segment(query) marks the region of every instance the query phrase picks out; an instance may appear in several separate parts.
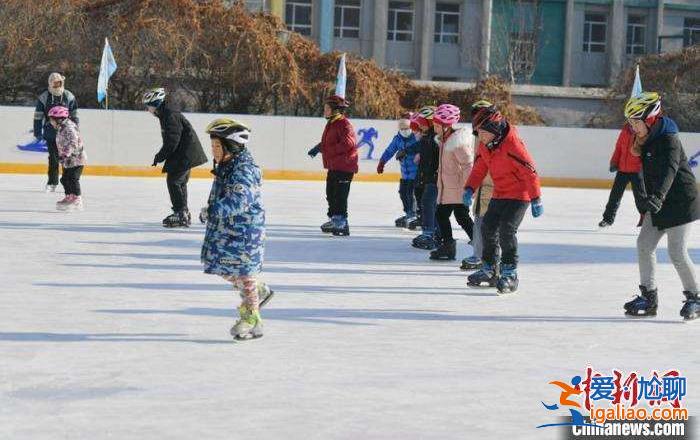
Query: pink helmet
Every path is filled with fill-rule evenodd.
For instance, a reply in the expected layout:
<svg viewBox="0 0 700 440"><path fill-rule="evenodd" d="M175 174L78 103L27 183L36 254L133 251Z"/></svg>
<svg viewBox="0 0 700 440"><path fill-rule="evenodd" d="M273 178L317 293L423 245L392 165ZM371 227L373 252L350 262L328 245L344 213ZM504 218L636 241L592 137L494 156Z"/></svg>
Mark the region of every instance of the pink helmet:
<svg viewBox="0 0 700 440"><path fill-rule="evenodd" d="M435 111L433 117L433 121L441 125L446 126L451 126L459 122L460 118L460 109L456 106L449 104L441 104Z"/></svg>
<svg viewBox="0 0 700 440"><path fill-rule="evenodd" d="M69 116L69 109L63 106L56 106L54 107L53 107L49 110L48 115L51 118L57 118L55 119L64 118L68 118Z"/></svg>

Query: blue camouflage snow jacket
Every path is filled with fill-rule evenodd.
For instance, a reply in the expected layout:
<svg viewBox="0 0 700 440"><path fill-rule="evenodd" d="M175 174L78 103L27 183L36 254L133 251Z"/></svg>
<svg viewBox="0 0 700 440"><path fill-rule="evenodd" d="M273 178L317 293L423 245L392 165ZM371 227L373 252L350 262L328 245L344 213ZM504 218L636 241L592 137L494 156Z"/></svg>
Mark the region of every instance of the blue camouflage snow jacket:
<svg viewBox="0 0 700 440"><path fill-rule="evenodd" d="M229 161L217 167L209 199L207 212L208 218L205 237L201 253L201 258L205 273L237 276L254 275L260 272L263 264L265 232L265 214L261 194L262 174L249 152L244 150Z"/></svg>
<svg viewBox="0 0 700 440"><path fill-rule="evenodd" d="M399 134L397 134L381 156L380 161L386 163L399 152L406 150L406 153L410 153L408 149L418 141L413 133L407 138L405 138ZM418 165L414 163L415 154L407 154L401 161L401 178L407 180L415 180L417 176Z"/></svg>

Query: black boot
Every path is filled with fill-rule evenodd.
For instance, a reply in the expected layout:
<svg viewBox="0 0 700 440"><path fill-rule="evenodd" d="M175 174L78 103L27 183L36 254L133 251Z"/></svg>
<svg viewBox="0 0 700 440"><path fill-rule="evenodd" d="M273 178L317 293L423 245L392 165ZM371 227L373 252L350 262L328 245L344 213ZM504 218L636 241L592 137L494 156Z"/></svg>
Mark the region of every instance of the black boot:
<svg viewBox="0 0 700 440"><path fill-rule="evenodd" d="M443 241L441 245L434 251L430 252L430 260L441 260L448 261L455 260L456 256L456 242L454 239L447 241Z"/></svg>
<svg viewBox="0 0 700 440"><path fill-rule="evenodd" d="M658 306L657 289L649 290L644 286L639 285L641 294L632 300L624 304L625 314L629 316L643 317L650 316L656 316Z"/></svg>
<svg viewBox="0 0 700 440"><path fill-rule="evenodd" d="M695 319L700 317L700 296L698 293L694 293L687 291L682 292L686 298L684 305L679 314L687 321Z"/></svg>

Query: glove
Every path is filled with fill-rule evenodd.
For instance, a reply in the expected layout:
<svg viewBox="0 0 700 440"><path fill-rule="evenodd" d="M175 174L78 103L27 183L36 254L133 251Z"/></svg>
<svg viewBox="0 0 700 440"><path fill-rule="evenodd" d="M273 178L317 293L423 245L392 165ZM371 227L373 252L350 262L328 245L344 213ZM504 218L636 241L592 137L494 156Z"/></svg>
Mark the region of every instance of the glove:
<svg viewBox="0 0 700 440"><path fill-rule="evenodd" d="M205 224L208 220L208 206L202 207L199 215L199 219L202 224Z"/></svg>
<svg viewBox="0 0 700 440"><path fill-rule="evenodd" d="M661 210L663 203L657 196L652 195L647 197L644 203L646 211L650 212L652 214L656 214Z"/></svg>
<svg viewBox="0 0 700 440"><path fill-rule="evenodd" d="M321 144L320 143L318 144L309 150L307 154L312 158L315 158L319 153L321 148Z"/></svg>
<svg viewBox="0 0 700 440"><path fill-rule="evenodd" d="M158 163L158 162L156 158L154 158L152 165L154 167L156 167Z"/></svg>
<svg viewBox="0 0 700 440"><path fill-rule="evenodd" d="M544 211L543 205L539 197L531 201L531 209L532 215L535 219L536 218L542 215Z"/></svg>
<svg viewBox="0 0 700 440"><path fill-rule="evenodd" d="M466 188L463 194L463 202L464 206L469 207L471 206L472 202L473 194L473 190L470 188Z"/></svg>
<svg viewBox="0 0 700 440"><path fill-rule="evenodd" d="M401 161L406 157L407 153L405 150L402 150L398 152L397 151L396 158L399 161Z"/></svg>
<svg viewBox="0 0 700 440"><path fill-rule="evenodd" d="M611 164L609 170L612 173L616 173L618 170L617 166L613 164Z"/></svg>
<svg viewBox="0 0 700 440"><path fill-rule="evenodd" d="M385 165L385 162L381 161L380 160L378 164L376 170L378 174L383 174Z"/></svg>
<svg viewBox="0 0 700 440"><path fill-rule="evenodd" d="M414 164L419 165L420 163L420 158L421 160L420 154L416 154L413 160Z"/></svg>

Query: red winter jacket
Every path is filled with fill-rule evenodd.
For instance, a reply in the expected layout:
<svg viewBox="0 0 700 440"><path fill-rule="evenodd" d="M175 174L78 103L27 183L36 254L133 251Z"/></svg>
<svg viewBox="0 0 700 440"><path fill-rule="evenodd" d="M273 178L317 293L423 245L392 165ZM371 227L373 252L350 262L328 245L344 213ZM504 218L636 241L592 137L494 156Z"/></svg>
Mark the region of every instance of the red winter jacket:
<svg viewBox="0 0 700 440"><path fill-rule="evenodd" d="M483 144L479 144L478 150L473 169L465 185L465 189L470 187L475 194L488 172L491 175L494 185L492 198L526 201L528 202L541 196L539 180L533 161L524 144L518 135L514 126L510 125L506 136L494 150L490 150Z"/></svg>
<svg viewBox="0 0 700 440"><path fill-rule="evenodd" d="M328 121L323 133L321 143L321 150L324 168L333 171L338 171L356 173L359 171L358 164L358 155L354 128L350 122L345 116L340 115Z"/></svg>
<svg viewBox="0 0 700 440"><path fill-rule="evenodd" d="M610 161L610 164L616 167L619 172L628 173L639 173L641 170L641 158L633 155L631 152L632 147L634 143L634 135L629 124L625 124L622 129L618 137L613 155Z"/></svg>

